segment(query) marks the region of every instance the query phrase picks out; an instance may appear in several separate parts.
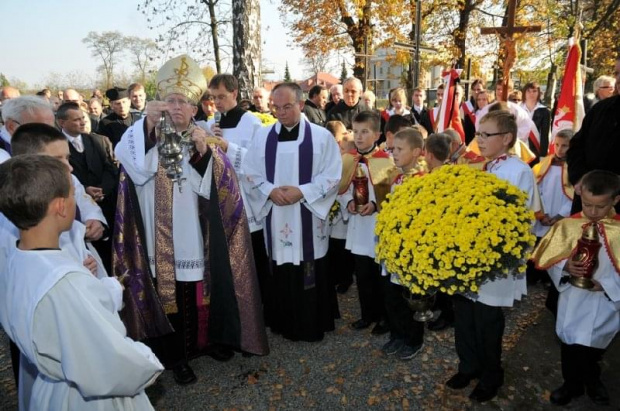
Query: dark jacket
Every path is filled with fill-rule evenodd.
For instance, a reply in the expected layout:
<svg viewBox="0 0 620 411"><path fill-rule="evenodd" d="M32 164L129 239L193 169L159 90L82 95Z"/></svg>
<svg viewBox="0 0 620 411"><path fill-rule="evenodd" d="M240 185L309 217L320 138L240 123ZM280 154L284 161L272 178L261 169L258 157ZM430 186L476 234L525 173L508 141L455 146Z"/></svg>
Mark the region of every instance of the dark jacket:
<svg viewBox="0 0 620 411"><path fill-rule="evenodd" d="M137 112L130 112L128 117L125 119L120 118L117 114L113 112L101 120L96 131L97 133L108 137L112 143L114 147L120 142L121 137L128 128L141 118L141 114Z"/></svg>
<svg viewBox="0 0 620 411"><path fill-rule="evenodd" d="M327 115L327 121L334 121L332 120L340 121L344 124L347 129L352 129L352 125L354 117L360 112L369 110L361 100L354 106L348 106L342 99L338 104L329 111Z"/></svg>
<svg viewBox="0 0 620 411"><path fill-rule="evenodd" d="M307 99L304 106L303 112L307 118L310 122L324 127L326 123L326 115L325 111L316 106L311 100Z"/></svg>
<svg viewBox="0 0 620 411"><path fill-rule="evenodd" d="M570 141L570 147L567 154L568 172L570 183L575 184L588 172L596 169L610 171L620 175L620 96L614 96L599 102L591 108L584 118L581 129L577 133ZM575 195L573 203L573 212L581 210L580 196ZM620 202L616 206L616 210L620 212Z"/></svg>

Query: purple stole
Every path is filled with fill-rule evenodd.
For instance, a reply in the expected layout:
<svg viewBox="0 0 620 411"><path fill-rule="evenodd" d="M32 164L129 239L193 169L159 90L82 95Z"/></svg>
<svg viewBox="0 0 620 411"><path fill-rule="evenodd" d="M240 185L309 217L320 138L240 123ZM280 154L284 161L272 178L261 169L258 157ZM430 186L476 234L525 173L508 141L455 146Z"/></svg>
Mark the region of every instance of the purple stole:
<svg viewBox="0 0 620 411"><path fill-rule="evenodd" d="M299 185L310 183L312 178L313 154L313 147L310 123L306 120L304 132L304 139L299 146ZM302 234L303 262L314 262L313 232L312 221L312 212L306 207L301 205ZM274 125L268 135L266 143L265 151L266 173L267 181L273 184L274 180L278 139L278 134ZM267 246L269 255L273 260L272 239L272 231L271 220L272 210L267 214L265 228L267 236ZM313 269L311 277L304 271L304 284L306 289L314 287L314 280Z"/></svg>
<svg viewBox="0 0 620 411"><path fill-rule="evenodd" d="M12 156L12 153L11 144L5 141L4 139L0 138L0 148L5 150L8 154Z"/></svg>

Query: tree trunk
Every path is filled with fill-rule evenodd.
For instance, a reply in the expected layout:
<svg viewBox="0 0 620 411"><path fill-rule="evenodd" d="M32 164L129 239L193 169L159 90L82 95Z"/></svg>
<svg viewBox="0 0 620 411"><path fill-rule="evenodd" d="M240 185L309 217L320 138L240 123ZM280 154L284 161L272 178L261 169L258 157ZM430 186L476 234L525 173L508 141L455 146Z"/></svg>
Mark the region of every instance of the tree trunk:
<svg viewBox="0 0 620 411"><path fill-rule="evenodd" d="M466 60L466 35L472 10L473 10L473 0L465 0L463 7L459 12L459 24L457 29L455 30L454 37L455 46L456 46L460 53L458 58L457 63L460 68L464 68Z"/></svg>
<svg viewBox="0 0 620 411"><path fill-rule="evenodd" d="M218 32L218 28L219 24L217 20L215 9L216 0L202 0L207 6L209 12L210 20L209 27L210 25L213 47L214 55L216 70L217 73L221 73L221 67L220 50Z"/></svg>
<svg viewBox="0 0 620 411"><path fill-rule="evenodd" d="M259 0L232 0L233 27L233 75L238 79L239 85L239 99L250 99L254 88L260 86L261 76L261 47L260 24L260 4Z"/></svg>

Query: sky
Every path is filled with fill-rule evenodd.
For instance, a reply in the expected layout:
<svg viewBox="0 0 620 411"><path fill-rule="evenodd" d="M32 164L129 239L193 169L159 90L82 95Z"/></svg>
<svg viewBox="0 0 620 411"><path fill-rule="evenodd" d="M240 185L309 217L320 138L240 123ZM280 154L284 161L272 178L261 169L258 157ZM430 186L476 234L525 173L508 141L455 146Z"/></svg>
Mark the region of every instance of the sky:
<svg viewBox="0 0 620 411"><path fill-rule="evenodd" d="M0 70L9 80L18 79L27 83L29 87L43 86L51 74L67 75L71 73L81 73L87 78L96 78L96 69L101 63L92 56L90 50L82 43L82 39L90 32L119 31L124 35L131 35L146 38L155 38L159 33L148 29L146 17L136 9L141 0L0 0ZM304 78L304 68L301 62L303 55L300 49L287 44L287 31L284 27L277 9L278 0L261 0L263 59L276 74L267 76L282 78L287 60L292 78L300 79Z"/></svg>

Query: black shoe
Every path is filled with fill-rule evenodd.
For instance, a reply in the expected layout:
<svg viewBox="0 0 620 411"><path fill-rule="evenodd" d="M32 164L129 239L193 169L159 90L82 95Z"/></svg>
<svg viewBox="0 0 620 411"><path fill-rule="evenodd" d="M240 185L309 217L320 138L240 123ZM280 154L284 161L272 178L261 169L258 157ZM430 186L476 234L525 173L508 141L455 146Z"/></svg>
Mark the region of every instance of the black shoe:
<svg viewBox="0 0 620 411"><path fill-rule="evenodd" d="M444 317L440 316L437 320L429 322L428 325L428 329L431 331L440 331L452 326L453 326L454 322L454 320L450 321Z"/></svg>
<svg viewBox="0 0 620 411"><path fill-rule="evenodd" d="M355 330L360 330L368 328L371 324L372 323L363 319L361 319L354 322L349 326Z"/></svg>
<svg viewBox="0 0 620 411"><path fill-rule="evenodd" d="M180 385L187 385L196 382L197 378L195 374L191 368L186 362L173 368L173 372L174 380Z"/></svg>
<svg viewBox="0 0 620 411"><path fill-rule="evenodd" d="M234 351L231 350L225 347L219 346L212 346L207 349L206 354L216 360L221 362L225 362L230 360L234 355Z"/></svg>
<svg viewBox="0 0 620 411"><path fill-rule="evenodd" d="M388 333L390 330L387 321L383 320L382 320L378 322L377 323L373 328L371 332L371 334L376 335L380 335Z"/></svg>
<svg viewBox="0 0 620 411"><path fill-rule="evenodd" d="M550 396L550 402L553 404L562 406L568 404L572 399L583 395L584 391L583 387L575 389L572 389L565 384L560 387L552 392Z"/></svg>
<svg viewBox="0 0 620 411"><path fill-rule="evenodd" d="M462 389L468 386L472 380L477 377L474 375L461 373L459 372L451 377L445 384L447 387L454 389Z"/></svg>
<svg viewBox="0 0 620 411"><path fill-rule="evenodd" d="M336 286L336 292L340 294L345 294L348 290L351 285L352 284L340 284Z"/></svg>
<svg viewBox="0 0 620 411"><path fill-rule="evenodd" d="M600 380L591 384L587 384L586 389L587 394L594 403L600 406L609 405L609 395L605 387Z"/></svg>
<svg viewBox="0 0 620 411"><path fill-rule="evenodd" d="M470 399L475 400L481 403L488 401L496 397L500 386L496 386L490 387L484 386L479 382L469 396Z"/></svg>

